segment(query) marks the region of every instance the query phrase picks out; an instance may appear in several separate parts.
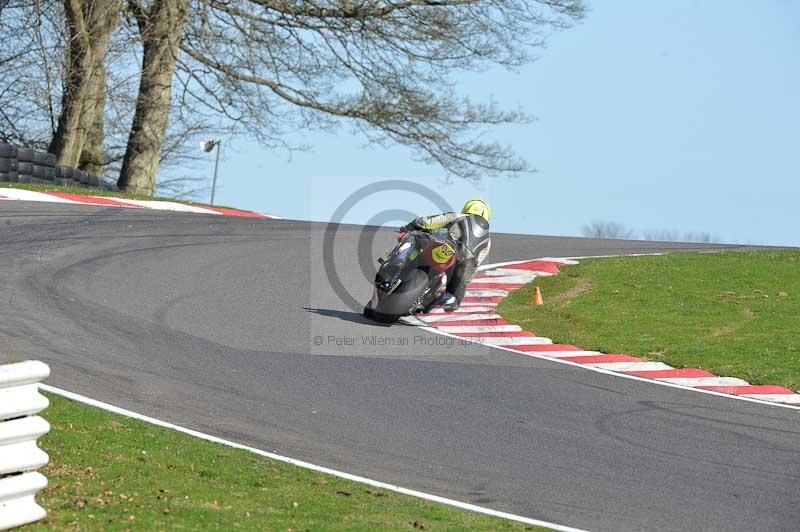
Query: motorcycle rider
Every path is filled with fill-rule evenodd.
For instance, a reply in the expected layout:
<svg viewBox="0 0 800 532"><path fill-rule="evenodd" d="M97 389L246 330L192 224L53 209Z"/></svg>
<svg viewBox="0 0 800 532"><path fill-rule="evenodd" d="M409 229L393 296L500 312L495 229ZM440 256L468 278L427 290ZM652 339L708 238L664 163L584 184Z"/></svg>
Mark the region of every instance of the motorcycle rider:
<svg viewBox="0 0 800 532"><path fill-rule="evenodd" d="M450 237L456 244L457 261L448 281L446 291L433 306L440 303L446 312L452 312L458 309L464 297L467 286L475 274L479 265L485 260L490 250L489 223L491 212L489 205L481 199L473 199L466 202L460 213L448 212L435 215L418 217L403 228L404 231L415 230L430 232L440 229L446 229Z"/></svg>

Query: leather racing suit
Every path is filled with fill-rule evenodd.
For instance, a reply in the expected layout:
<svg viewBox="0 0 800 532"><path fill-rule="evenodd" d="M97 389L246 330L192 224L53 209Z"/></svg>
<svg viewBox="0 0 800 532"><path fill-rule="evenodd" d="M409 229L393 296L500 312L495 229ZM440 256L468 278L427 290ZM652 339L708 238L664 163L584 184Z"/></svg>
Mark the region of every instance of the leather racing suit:
<svg viewBox="0 0 800 532"><path fill-rule="evenodd" d="M457 262L448 280L447 289L456 299L459 306L464 298L467 286L475 274L479 265L484 262L489 253L491 245L488 221L480 216L472 214L459 214L454 211L435 215L418 217L406 226L406 228L430 232L440 229L446 229L450 237L456 244Z"/></svg>

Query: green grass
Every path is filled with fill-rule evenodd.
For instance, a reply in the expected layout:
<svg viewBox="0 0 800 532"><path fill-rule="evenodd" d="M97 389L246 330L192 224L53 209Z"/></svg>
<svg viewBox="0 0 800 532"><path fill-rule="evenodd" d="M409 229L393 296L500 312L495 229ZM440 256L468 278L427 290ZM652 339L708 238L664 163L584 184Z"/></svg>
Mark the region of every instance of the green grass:
<svg viewBox="0 0 800 532"><path fill-rule="evenodd" d="M42 414L52 425L51 432L40 440L40 446L50 454L50 464L41 471L49 478L49 486L36 498L48 511L47 519L28 527L35 529L107 530L122 529L159 530L170 528L188 529L244 530L546 530L457 509L300 468L124 417L48 394L52 405Z"/></svg>
<svg viewBox="0 0 800 532"><path fill-rule="evenodd" d="M611 353L624 353L677 367L699 367L721 376L739 377L755 384L780 384L795 390L800 389L800 250L760 251L711 253L680 253L658 256L588 259L575 266L564 267L560 275L535 281L542 291L545 305L530 306L533 284L526 286L512 294L499 305L498 310L507 320L559 343L575 344L585 349Z"/></svg>

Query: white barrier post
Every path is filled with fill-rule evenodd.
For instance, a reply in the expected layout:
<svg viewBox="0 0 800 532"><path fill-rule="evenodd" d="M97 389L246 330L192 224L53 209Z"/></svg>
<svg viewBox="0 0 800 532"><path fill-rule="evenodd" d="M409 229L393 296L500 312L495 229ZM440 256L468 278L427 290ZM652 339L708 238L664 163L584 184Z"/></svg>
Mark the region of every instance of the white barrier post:
<svg viewBox="0 0 800 532"><path fill-rule="evenodd" d="M0 365L0 531L43 519L47 512L34 501L35 494L47 486L47 479L35 470L47 465L49 456L37 446L37 438L49 432L50 426L43 418L35 415L49 405L48 399L39 393L37 383L50 375L50 368L40 361L25 361L25 362Z"/></svg>

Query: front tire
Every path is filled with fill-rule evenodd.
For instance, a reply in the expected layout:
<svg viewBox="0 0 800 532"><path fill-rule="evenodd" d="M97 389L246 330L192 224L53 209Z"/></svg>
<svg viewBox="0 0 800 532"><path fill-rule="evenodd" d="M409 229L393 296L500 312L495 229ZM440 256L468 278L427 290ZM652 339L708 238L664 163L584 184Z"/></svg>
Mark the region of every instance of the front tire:
<svg viewBox="0 0 800 532"><path fill-rule="evenodd" d="M397 321L401 316L392 314L386 314L379 312L377 312L367 306L365 306L363 311L363 315L367 318L374 321L382 323L393 323Z"/></svg>

